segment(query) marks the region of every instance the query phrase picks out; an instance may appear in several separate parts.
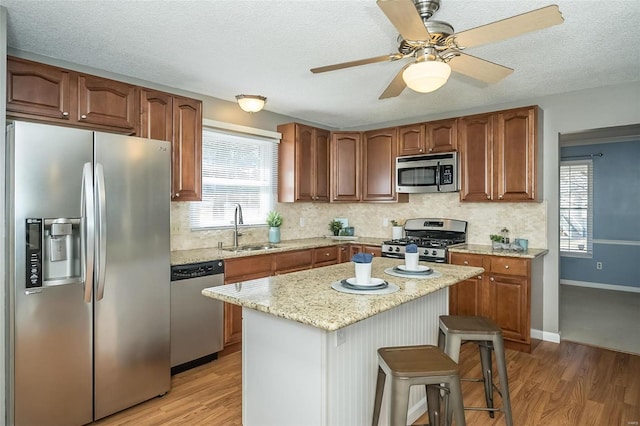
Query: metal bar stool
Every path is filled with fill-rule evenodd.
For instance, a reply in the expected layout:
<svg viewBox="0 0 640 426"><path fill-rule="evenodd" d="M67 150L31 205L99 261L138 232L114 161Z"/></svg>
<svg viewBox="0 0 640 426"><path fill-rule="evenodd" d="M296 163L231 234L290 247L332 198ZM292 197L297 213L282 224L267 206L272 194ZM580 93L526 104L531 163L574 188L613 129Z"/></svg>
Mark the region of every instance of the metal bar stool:
<svg viewBox="0 0 640 426"><path fill-rule="evenodd" d="M486 407L464 407L469 410L481 410L489 412L490 417L494 418L494 411L504 411L507 426L513 426L503 338L501 328L488 318L476 316L439 316L439 329L438 346L457 363L459 358L461 344L470 341L476 343L479 348L483 377L479 379L460 379L472 381L482 381L484 385ZM495 352L496 362L501 387L497 387L493 381L491 352ZM502 408L495 408L493 402L493 393L494 389L502 397Z"/></svg>
<svg viewBox="0 0 640 426"><path fill-rule="evenodd" d="M379 364L372 425L377 426L379 419L385 381L388 376L391 380L390 387L390 408L391 426L406 426L410 387L416 385L425 385L427 392L427 400L431 426L439 425L440 390L444 390L445 397L444 412L448 413L452 409L457 426L465 426L464 409L462 398L458 366L436 346L428 345L421 346L388 347L377 349ZM450 416L445 416L447 420L447 426Z"/></svg>

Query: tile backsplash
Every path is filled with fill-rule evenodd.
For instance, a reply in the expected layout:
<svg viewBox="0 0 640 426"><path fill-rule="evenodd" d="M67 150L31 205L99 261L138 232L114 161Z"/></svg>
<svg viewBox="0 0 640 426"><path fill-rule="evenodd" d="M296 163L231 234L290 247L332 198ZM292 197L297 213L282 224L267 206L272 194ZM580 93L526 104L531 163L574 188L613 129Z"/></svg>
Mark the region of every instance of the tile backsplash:
<svg viewBox="0 0 640 426"><path fill-rule="evenodd" d="M537 203L460 203L458 192L445 194L411 194L409 203L395 204L347 203L278 203L276 208L284 218L280 237L284 240L317 237L330 234L327 223L334 218L347 218L350 226L355 227L355 236L361 236L387 239L391 238L391 224L383 226L383 219L396 220L403 223L405 219L425 217L466 220L468 224L468 243L490 245L489 234L498 233L504 227L508 228L511 239L518 238L528 238L530 248L547 248L547 201ZM181 250L216 247L220 241L226 246L232 244L233 232L230 228L217 230L191 231L189 223L189 202L171 202L171 250ZM267 225L255 227L242 227L241 231L244 235L240 237L240 244L264 242L269 238Z"/></svg>

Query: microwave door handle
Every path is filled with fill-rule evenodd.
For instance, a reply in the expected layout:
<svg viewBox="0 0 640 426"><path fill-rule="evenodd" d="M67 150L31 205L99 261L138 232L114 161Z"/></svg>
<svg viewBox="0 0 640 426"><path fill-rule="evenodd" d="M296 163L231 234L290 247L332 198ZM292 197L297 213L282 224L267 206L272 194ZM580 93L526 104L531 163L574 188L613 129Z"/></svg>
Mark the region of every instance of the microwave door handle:
<svg viewBox="0 0 640 426"><path fill-rule="evenodd" d="M440 192L440 161L437 162L436 170L436 174L435 179L436 179L437 191Z"/></svg>
<svg viewBox="0 0 640 426"><path fill-rule="evenodd" d="M95 218L93 184L92 164L88 162L84 164L83 169L81 196L81 254L82 276L84 284L84 301L91 304L93 285L94 261L95 229Z"/></svg>

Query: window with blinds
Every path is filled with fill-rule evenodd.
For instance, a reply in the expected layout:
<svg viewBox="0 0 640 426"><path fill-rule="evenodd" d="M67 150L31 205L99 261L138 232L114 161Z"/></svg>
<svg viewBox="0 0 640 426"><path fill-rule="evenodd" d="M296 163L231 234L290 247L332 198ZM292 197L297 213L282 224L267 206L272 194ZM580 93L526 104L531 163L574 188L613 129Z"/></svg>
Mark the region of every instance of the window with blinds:
<svg viewBox="0 0 640 426"><path fill-rule="evenodd" d="M581 160L577 161L561 161L560 170L560 247L561 255L592 258L593 254L593 213L592 209L593 199L593 165L592 160Z"/></svg>
<svg viewBox="0 0 640 426"><path fill-rule="evenodd" d="M190 203L190 224L192 229L229 227L233 225L235 205L241 204L244 225L265 225L268 212L274 208L277 195L277 141L260 137L227 133L206 127L203 131L202 150L202 201Z"/></svg>

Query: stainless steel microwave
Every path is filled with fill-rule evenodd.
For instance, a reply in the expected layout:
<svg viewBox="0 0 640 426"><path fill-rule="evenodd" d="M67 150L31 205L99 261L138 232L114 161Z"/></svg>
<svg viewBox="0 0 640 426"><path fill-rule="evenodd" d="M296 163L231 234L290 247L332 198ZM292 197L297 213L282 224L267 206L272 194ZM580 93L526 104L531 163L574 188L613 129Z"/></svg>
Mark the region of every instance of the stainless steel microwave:
<svg viewBox="0 0 640 426"><path fill-rule="evenodd" d="M458 181L459 183L457 157L457 152L452 152L448 153L416 155L412 156L396 157L396 191L399 193L421 193L454 192L459 190Z"/></svg>

